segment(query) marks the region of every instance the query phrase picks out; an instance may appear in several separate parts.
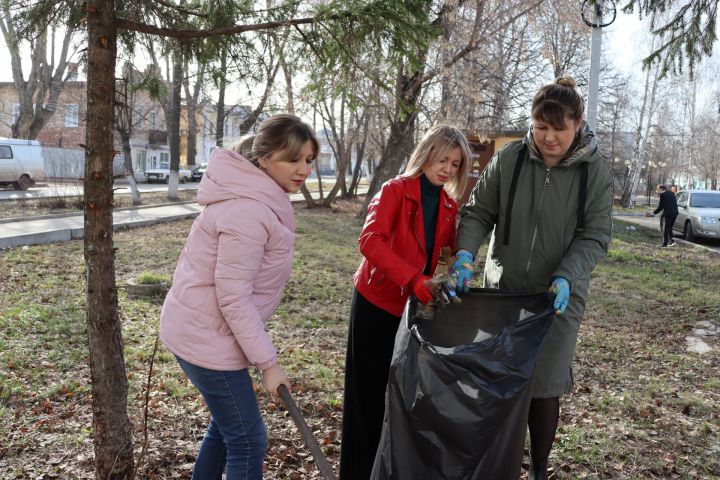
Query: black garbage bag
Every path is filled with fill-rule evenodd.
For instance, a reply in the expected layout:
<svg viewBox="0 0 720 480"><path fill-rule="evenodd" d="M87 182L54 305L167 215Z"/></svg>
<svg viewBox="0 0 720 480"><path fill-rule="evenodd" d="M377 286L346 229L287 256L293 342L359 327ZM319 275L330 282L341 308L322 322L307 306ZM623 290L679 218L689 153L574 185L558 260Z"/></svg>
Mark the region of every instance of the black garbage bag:
<svg viewBox="0 0 720 480"><path fill-rule="evenodd" d="M408 301L396 338L388 385L382 435L373 467L372 480L439 480L443 479L492 480L514 480L520 475L529 405L536 361L554 316L551 295L503 293L496 290L474 289L462 296L462 303L435 310L430 319L422 319L418 314L418 305L415 300Z"/></svg>

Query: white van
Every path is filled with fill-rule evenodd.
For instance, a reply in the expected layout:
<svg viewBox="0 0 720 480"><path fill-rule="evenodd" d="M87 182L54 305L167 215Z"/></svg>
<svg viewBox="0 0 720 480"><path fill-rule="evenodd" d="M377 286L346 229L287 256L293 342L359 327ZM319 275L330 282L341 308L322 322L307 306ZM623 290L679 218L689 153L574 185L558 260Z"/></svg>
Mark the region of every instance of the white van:
<svg viewBox="0 0 720 480"><path fill-rule="evenodd" d="M22 190L26 190L33 185L39 180L45 180L46 178L42 156L42 149L39 141L32 140L5 138L0 137L0 185L13 185L15 189Z"/></svg>

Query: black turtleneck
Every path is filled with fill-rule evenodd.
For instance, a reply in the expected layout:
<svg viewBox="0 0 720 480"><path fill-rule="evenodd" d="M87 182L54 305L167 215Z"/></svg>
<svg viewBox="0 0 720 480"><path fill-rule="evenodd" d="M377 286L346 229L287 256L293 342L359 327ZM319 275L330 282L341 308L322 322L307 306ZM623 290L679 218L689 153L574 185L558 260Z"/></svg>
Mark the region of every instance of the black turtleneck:
<svg viewBox="0 0 720 480"><path fill-rule="evenodd" d="M432 275L431 268L432 258L434 247L437 220L439 203L442 186L439 187L432 184L423 173L420 177L421 197L425 239L425 245L427 260L424 272L425 275Z"/></svg>

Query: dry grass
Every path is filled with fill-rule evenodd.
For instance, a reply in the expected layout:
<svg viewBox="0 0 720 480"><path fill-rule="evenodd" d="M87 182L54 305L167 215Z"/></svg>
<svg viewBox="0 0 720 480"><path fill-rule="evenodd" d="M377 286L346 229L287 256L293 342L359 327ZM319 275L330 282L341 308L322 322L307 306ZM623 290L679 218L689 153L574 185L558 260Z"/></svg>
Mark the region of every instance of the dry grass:
<svg viewBox="0 0 720 480"><path fill-rule="evenodd" d="M707 340L715 349L703 355L686 352L685 339L700 320L720 323L720 260L718 256L687 248L656 250L657 234L645 230L629 231L618 221L610 255L596 270L576 358L576 390L562 402L561 424L551 459L555 479L711 479L720 477L720 368L720 349L716 338ZM91 405L84 320L84 271L81 241L0 251L0 416L0 479L92 478ZM337 211L309 211L297 206L298 232L294 272L283 301L269 327L283 363L295 383L293 393L333 465L337 466L346 328L353 273L359 261L355 240L362 224L353 216L360 202L341 202ZM187 478L208 416L195 390L187 382L169 353L162 348L157 356L150 403L150 448L141 479ZM118 282L147 274L170 275L191 223L186 221L115 233ZM129 410L135 429L136 448L139 444L143 387L156 334L160 305L158 299L130 299L120 290L120 305L126 348L126 364L130 386ZM284 408L261 392L260 401L270 434L266 479L318 478L313 464Z"/></svg>

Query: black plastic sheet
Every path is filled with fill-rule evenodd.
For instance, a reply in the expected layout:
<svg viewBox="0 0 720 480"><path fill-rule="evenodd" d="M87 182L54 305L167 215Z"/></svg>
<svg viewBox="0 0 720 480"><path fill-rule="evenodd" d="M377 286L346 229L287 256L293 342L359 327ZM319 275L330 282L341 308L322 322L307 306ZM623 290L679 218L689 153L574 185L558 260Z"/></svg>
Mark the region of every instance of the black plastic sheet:
<svg viewBox="0 0 720 480"><path fill-rule="evenodd" d="M435 310L432 319L421 319L414 300L408 301L396 338L388 385L383 432L373 468L372 480L419 480L464 479L471 480L516 480L520 474L535 364L554 316L550 294L517 294L485 289L474 289L462 296L462 303Z"/></svg>

